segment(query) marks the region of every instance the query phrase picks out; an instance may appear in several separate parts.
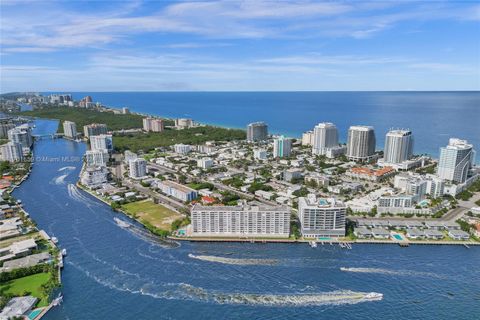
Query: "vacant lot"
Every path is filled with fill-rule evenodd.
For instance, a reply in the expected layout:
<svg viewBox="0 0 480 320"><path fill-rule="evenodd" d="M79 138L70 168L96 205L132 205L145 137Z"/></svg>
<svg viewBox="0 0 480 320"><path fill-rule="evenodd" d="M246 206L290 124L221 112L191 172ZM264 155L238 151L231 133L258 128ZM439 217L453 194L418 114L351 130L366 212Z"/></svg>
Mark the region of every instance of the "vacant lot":
<svg viewBox="0 0 480 320"><path fill-rule="evenodd" d="M9 293L16 296L23 296L27 293L31 295L40 299L39 303L36 305L40 307L48 305L48 297L43 294L41 290L41 286L49 281L50 275L49 273L40 273L24 277L9 281L4 284L0 285L0 292L5 294Z"/></svg>
<svg viewBox="0 0 480 320"><path fill-rule="evenodd" d="M177 219L182 218L182 215L163 206L158 204L153 203L153 201L149 200L145 200L143 201L135 202L123 205L122 209L128 213L133 215L141 221L144 220L148 222L154 226L161 229L171 231L171 223Z"/></svg>

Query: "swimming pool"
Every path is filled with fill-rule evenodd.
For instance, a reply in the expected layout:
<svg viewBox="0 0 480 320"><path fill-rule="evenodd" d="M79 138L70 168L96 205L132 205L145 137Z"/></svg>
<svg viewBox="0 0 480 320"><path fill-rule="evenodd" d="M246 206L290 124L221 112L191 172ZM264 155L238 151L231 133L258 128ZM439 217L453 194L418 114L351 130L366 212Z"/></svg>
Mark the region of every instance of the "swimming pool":
<svg viewBox="0 0 480 320"><path fill-rule="evenodd" d="M44 309L35 309L37 310L33 310L29 315L28 318L31 320L35 319L42 311Z"/></svg>
<svg viewBox="0 0 480 320"><path fill-rule="evenodd" d="M398 234L394 234L393 237L397 240L401 240L399 241L403 240L402 236Z"/></svg>

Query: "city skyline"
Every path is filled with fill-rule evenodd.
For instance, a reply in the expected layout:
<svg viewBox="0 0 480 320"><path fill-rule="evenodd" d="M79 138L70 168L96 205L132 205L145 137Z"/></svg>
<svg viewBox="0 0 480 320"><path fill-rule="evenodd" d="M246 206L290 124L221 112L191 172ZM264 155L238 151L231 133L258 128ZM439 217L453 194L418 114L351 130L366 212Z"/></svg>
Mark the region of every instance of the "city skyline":
<svg viewBox="0 0 480 320"><path fill-rule="evenodd" d="M263 1L229 2L126 2L2 1L1 50L2 91L218 91L389 90L479 90L478 71L480 67L478 38L480 6L472 2L411 2L407 3L381 2L316 2L308 1L275 3Z"/></svg>

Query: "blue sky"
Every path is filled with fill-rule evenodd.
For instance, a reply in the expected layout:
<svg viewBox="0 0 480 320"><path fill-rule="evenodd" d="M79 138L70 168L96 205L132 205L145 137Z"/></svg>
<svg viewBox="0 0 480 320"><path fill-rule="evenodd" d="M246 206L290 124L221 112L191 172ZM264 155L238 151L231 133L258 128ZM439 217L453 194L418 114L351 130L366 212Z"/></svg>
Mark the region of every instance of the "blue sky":
<svg viewBox="0 0 480 320"><path fill-rule="evenodd" d="M78 1L2 0L0 26L1 92L18 91L161 91L184 90L235 91L332 90L480 90L480 5L478 1L372 1L218 1L214 2L124 1Z"/></svg>

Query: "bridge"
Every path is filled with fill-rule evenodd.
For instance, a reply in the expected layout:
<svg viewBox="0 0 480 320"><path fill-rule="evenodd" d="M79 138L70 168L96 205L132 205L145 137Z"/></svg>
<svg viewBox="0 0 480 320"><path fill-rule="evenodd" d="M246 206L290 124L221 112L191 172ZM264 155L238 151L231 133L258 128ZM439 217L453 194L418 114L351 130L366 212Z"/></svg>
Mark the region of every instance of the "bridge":
<svg viewBox="0 0 480 320"><path fill-rule="evenodd" d="M65 135L62 133L54 133L56 134L51 134L37 135L33 135L33 138L38 141L39 140L54 139L63 137Z"/></svg>

